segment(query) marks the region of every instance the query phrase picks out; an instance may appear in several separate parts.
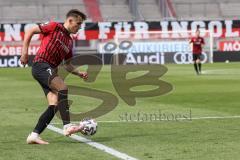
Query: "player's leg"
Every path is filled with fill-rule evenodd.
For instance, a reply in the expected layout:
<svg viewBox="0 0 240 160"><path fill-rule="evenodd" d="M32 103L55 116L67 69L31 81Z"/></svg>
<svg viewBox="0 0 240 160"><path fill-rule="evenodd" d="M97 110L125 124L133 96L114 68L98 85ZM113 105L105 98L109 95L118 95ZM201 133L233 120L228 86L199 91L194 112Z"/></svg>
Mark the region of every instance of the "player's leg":
<svg viewBox="0 0 240 160"><path fill-rule="evenodd" d="M201 55L198 55L197 62L196 60L198 67L199 72L201 75L201 70L202 66L201 61Z"/></svg>
<svg viewBox="0 0 240 160"><path fill-rule="evenodd" d="M57 107L56 109L57 103L57 94L52 92L49 92L47 95L48 105L47 109L42 114L39 119L37 124L34 130L35 133L41 134L47 126L50 123L54 116L57 111Z"/></svg>
<svg viewBox="0 0 240 160"><path fill-rule="evenodd" d="M39 119L32 133L28 136L27 141L28 144L47 144L49 143L45 141L40 138L39 136L45 129L49 123L50 123L54 116L57 111L56 107L58 98L56 93L50 92L52 91L46 91L46 90L44 91L47 96L46 95L48 102L48 106L47 108L42 114L39 118ZM47 92L49 93L46 93Z"/></svg>
<svg viewBox="0 0 240 160"><path fill-rule="evenodd" d="M73 125L70 122L69 104L68 103L68 89L64 82L62 78L58 76L56 76L51 80L50 85L51 89L57 91L58 95L58 103L57 107L63 122L64 127L63 127L65 136L68 136L74 133L78 132L82 130L83 126Z"/></svg>
<svg viewBox="0 0 240 160"><path fill-rule="evenodd" d="M39 144L48 144L48 142L43 141L39 136L44 130L53 118L56 112L57 96L57 94L52 92L50 88L48 86L48 82L49 78L52 74L49 73L48 70L50 68L49 64L45 63L34 63L32 67L32 74L35 80L36 79L38 81L42 88L48 101L49 106L47 108L41 115L32 133L28 136L27 141L28 144L34 144L32 143Z"/></svg>
<svg viewBox="0 0 240 160"><path fill-rule="evenodd" d="M197 55L195 54L193 54L193 60L194 68L197 74L199 74L199 72L197 62Z"/></svg>
<svg viewBox="0 0 240 160"><path fill-rule="evenodd" d="M63 126L64 125L70 124L69 105L68 104L68 89L64 82L62 78L58 76L55 76L50 82L50 88L58 93L58 109L60 113L63 122Z"/></svg>

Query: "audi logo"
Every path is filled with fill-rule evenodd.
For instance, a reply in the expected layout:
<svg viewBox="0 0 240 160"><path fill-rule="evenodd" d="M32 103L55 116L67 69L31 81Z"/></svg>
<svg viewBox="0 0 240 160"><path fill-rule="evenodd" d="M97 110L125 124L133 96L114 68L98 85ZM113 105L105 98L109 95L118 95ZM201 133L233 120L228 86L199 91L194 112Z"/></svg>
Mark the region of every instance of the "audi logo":
<svg viewBox="0 0 240 160"><path fill-rule="evenodd" d="M178 64L192 64L193 62L193 57L191 52L177 52L175 53L173 58L175 63ZM207 54L203 52L202 55L202 62L205 63L207 62Z"/></svg>
<svg viewBox="0 0 240 160"><path fill-rule="evenodd" d="M117 45L115 42L109 42L104 45L104 50L110 52L114 51L118 46ZM119 48L119 49L123 50L127 50L133 46L131 45L133 45L131 41L122 41L121 43L120 41Z"/></svg>

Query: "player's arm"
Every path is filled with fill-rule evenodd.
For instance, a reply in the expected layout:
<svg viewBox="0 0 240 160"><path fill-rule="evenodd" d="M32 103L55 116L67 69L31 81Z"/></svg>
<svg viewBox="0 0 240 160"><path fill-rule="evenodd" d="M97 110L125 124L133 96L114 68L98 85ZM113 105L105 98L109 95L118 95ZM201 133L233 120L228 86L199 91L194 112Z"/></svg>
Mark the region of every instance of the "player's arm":
<svg viewBox="0 0 240 160"><path fill-rule="evenodd" d="M205 44L205 42L204 38L202 38L201 47L203 48Z"/></svg>
<svg viewBox="0 0 240 160"><path fill-rule="evenodd" d="M39 34L41 31L39 27L40 26L35 26L31 28L25 32L24 38L22 51L21 58L20 57L21 64L26 65L28 62L28 49L31 39L34 34Z"/></svg>
<svg viewBox="0 0 240 160"><path fill-rule="evenodd" d="M192 44L192 39L190 39L189 42L189 44Z"/></svg>
<svg viewBox="0 0 240 160"><path fill-rule="evenodd" d="M85 72L81 72L70 63L70 61L66 61L64 65L65 69L70 73L74 75L76 75L84 79L88 79L88 74Z"/></svg>
<svg viewBox="0 0 240 160"><path fill-rule="evenodd" d="M190 51L194 50L193 49L193 40L191 38L189 41Z"/></svg>

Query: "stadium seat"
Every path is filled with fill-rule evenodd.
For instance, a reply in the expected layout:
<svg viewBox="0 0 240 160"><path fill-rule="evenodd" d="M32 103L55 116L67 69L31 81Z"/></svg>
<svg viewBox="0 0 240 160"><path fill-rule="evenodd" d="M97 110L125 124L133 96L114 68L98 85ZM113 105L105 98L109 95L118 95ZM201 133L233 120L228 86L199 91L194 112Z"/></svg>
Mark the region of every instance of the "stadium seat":
<svg viewBox="0 0 240 160"><path fill-rule="evenodd" d="M174 6L176 10L177 16L177 18L186 19L190 19L194 20L199 19L197 20L205 19L203 20L232 18L233 16L240 15L240 9L239 11L240 3L238 0L217 0L219 1L213 0L193 0L195 1L187 0L172 0Z"/></svg>
<svg viewBox="0 0 240 160"><path fill-rule="evenodd" d="M158 20L162 18L159 10L160 10L158 6L157 4L156 6L156 2L155 4L140 4L138 5L140 14L142 19L151 21Z"/></svg>
<svg viewBox="0 0 240 160"><path fill-rule="evenodd" d="M104 19L104 20L111 21L118 20L123 21L127 21L132 20L132 16L129 9L128 5L100 5L101 12Z"/></svg>

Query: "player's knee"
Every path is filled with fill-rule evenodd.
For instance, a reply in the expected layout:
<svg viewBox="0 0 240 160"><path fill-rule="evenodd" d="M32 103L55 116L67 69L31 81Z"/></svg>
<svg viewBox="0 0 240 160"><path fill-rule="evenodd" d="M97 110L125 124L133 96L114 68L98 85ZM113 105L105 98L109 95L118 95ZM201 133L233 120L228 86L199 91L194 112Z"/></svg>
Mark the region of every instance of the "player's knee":
<svg viewBox="0 0 240 160"><path fill-rule="evenodd" d="M67 92L68 89L66 85L63 85L59 87L58 90L59 91L66 90Z"/></svg>
<svg viewBox="0 0 240 160"><path fill-rule="evenodd" d="M58 101L58 97L56 93L49 92L47 96L49 106L50 105L57 105Z"/></svg>

